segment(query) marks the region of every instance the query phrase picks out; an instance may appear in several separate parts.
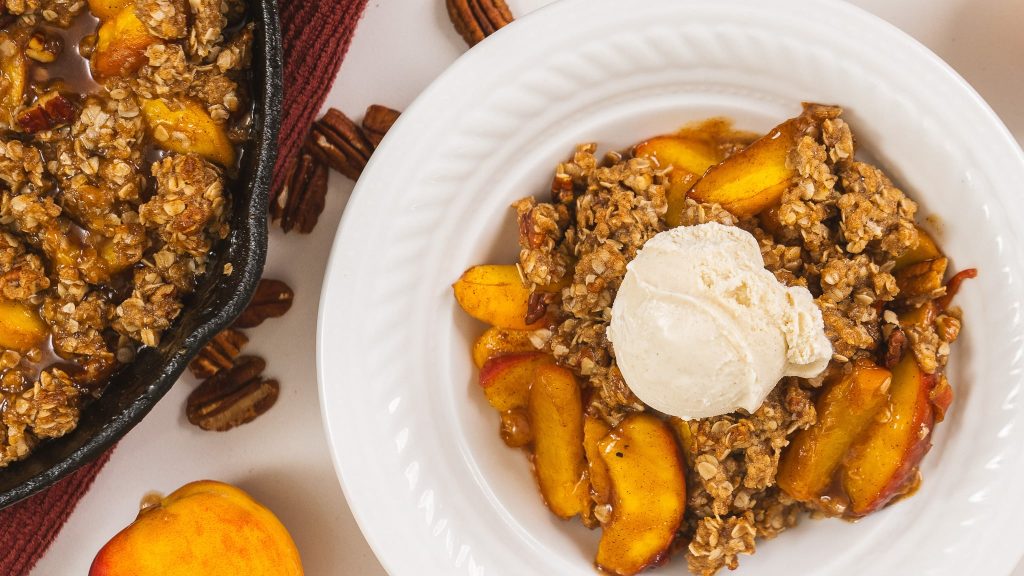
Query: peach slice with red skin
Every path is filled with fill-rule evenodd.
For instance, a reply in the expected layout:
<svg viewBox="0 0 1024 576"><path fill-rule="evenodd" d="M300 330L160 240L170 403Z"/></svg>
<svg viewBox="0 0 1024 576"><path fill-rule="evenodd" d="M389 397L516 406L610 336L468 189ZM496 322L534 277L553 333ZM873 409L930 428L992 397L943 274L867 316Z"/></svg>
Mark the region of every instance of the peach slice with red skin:
<svg viewBox="0 0 1024 576"><path fill-rule="evenodd" d="M880 509L912 487L919 463L931 446L930 440L935 418L931 395L936 385L936 376L922 371L911 354L907 354L894 368L890 390L891 401L883 410L882 417L873 422L864 435L852 448L840 471L842 488L849 499L847 516L860 517Z"/></svg>
<svg viewBox="0 0 1024 576"><path fill-rule="evenodd" d="M814 425L797 433L782 455L776 480L780 488L795 499L807 502L813 502L828 489L840 464L853 443L863 435L887 400L892 377L891 371L863 361L856 364L851 373L827 383L816 402L817 420Z"/></svg>
<svg viewBox="0 0 1024 576"><path fill-rule="evenodd" d="M604 525L595 563L601 571L622 576L632 575L660 562L666 557L685 513L686 493L684 466L674 434L667 424L657 417L647 413L636 413L628 416L599 442L600 452L608 471L612 486L611 517Z"/></svg>
<svg viewBox="0 0 1024 576"><path fill-rule="evenodd" d="M523 283L518 268L514 265L480 265L468 269L453 285L454 294L458 303L466 313L490 325L513 330L534 330L543 326L542 320L528 325L525 320L529 311L530 289Z"/></svg>
<svg viewBox="0 0 1024 576"><path fill-rule="evenodd" d="M529 331L513 330L495 327L491 327L481 335L473 345L472 354L475 366L480 369L490 359L498 356L513 353L536 351L536 347L531 343Z"/></svg>
<svg viewBox="0 0 1024 576"><path fill-rule="evenodd" d="M536 478L545 504L557 516L564 519L586 514L589 509L589 484L587 480L584 446L584 418L581 391L573 373L567 369L551 364L536 367L536 377L530 390L528 410L530 425L533 431L533 448L532 459Z"/></svg>
<svg viewBox="0 0 1024 576"><path fill-rule="evenodd" d="M537 376L537 367L555 362L550 355L535 351L509 354L493 357L484 364L480 371L479 382L491 406L501 412L526 407L529 401L531 388Z"/></svg>

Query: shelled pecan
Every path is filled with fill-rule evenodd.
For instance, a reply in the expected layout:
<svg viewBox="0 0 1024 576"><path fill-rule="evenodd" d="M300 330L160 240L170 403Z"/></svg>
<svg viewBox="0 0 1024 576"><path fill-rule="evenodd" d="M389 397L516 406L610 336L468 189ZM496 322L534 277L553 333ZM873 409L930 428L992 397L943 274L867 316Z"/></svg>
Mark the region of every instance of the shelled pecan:
<svg viewBox="0 0 1024 576"><path fill-rule="evenodd" d="M390 129L400 116L400 112L382 105L374 104L367 108L362 123L362 127L367 137L375 148L379 145L384 136Z"/></svg>
<svg viewBox="0 0 1024 576"><path fill-rule="evenodd" d="M265 278L260 281L252 300L233 325L237 328L251 328L261 325L267 318L276 318L282 316L291 308L294 298L294 293L288 285L279 280Z"/></svg>
<svg viewBox="0 0 1024 576"><path fill-rule="evenodd" d="M261 376L267 365L262 358L252 356L240 357L231 369L221 371L205 381L189 395L186 411L189 422L205 430L218 431L225 431L246 423L250 422L267 411L275 404L280 392L279 383L275 380L264 380Z"/></svg>
<svg viewBox="0 0 1024 576"><path fill-rule="evenodd" d="M313 155L333 169L352 179L357 180L373 151L373 145L360 127L339 110L331 108L322 119L314 123L308 148Z"/></svg>
<svg viewBox="0 0 1024 576"><path fill-rule="evenodd" d="M199 353L191 362L189 368L195 377L201 379L209 378L220 371L232 368L236 357L240 354L241 349L249 342L248 337L240 331L232 328L228 328L216 335Z"/></svg>
<svg viewBox="0 0 1024 576"><path fill-rule="evenodd" d="M51 90L40 95L36 102L19 112L14 120L19 128L28 134L32 134L65 125L77 118L79 106L72 98L55 90Z"/></svg>
<svg viewBox="0 0 1024 576"><path fill-rule="evenodd" d="M513 21L513 17L509 8L504 0L446 0L447 8L450 19L456 30L471 48L491 34Z"/></svg>
<svg viewBox="0 0 1024 576"><path fill-rule="evenodd" d="M271 198L271 216L273 220L280 220L281 229L286 233L296 228L300 233L307 234L313 231L325 206L328 187L328 166L311 153L308 147L304 147L289 170L284 186Z"/></svg>

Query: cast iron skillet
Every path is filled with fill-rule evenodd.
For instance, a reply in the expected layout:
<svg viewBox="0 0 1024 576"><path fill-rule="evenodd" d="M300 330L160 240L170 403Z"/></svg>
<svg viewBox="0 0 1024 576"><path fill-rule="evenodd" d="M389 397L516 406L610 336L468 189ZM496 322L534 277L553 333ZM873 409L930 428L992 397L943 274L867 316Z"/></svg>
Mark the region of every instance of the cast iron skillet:
<svg viewBox="0 0 1024 576"><path fill-rule="evenodd" d="M240 178L232 190L231 234L218 248L207 277L201 282L186 311L165 335L159 348L142 351L134 363L116 375L102 396L84 409L77 428L65 437L43 443L26 459L0 470L0 509L42 490L96 458L125 434L145 416L176 381L190 360L212 336L233 322L250 300L263 269L267 247L267 196L276 157L282 98L282 69L281 42L276 0L251 0L250 8L257 26L254 48L252 93L254 97L253 140L246 150ZM229 277L221 273L225 263L232 263L233 271Z"/></svg>

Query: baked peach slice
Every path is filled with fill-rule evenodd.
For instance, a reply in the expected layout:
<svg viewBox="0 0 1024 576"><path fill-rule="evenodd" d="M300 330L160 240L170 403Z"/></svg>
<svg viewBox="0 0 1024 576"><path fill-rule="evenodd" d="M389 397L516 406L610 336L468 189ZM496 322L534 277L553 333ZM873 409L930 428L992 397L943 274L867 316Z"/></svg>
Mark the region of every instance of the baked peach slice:
<svg viewBox="0 0 1024 576"><path fill-rule="evenodd" d="M589 496L584 449L584 419L582 399L579 386L573 373L565 368L550 364L536 367L536 377L530 390L528 412L533 435L533 452L532 457L536 478L545 504L557 516L566 520L580 514L585 514L589 508Z"/></svg>
<svg viewBox="0 0 1024 576"><path fill-rule="evenodd" d="M466 313L486 323L502 328L516 330L533 330L542 327L542 320L529 325L525 321L529 308L530 290L522 281L518 268L514 265L480 265L468 269L453 285L454 294L458 303Z"/></svg>
<svg viewBox="0 0 1024 576"><path fill-rule="evenodd" d="M698 138L681 135L663 135L648 140L634 146L634 156L652 159L660 168L673 167L668 176L668 188L666 192L668 207L665 217L666 223L671 227L680 226L687 194L701 178L707 170L723 160L723 154L710 142Z"/></svg>
<svg viewBox="0 0 1024 576"><path fill-rule="evenodd" d="M685 513L686 493L684 466L673 431L659 417L646 413L636 413L624 418L599 444L601 456L607 467L612 486L611 517L604 525L596 560L599 569L612 574L629 576L658 563L666 556Z"/></svg>
<svg viewBox="0 0 1024 576"><path fill-rule="evenodd" d="M553 357L544 353L535 351L508 354L494 357L485 362L480 371L479 382L490 405L500 412L527 407L529 400L531 387L537 375L537 367L554 363Z"/></svg>
<svg viewBox="0 0 1024 576"><path fill-rule="evenodd" d="M144 117L158 146L164 149L184 154L196 154L227 168L233 167L235 160L235 150L224 126L213 120L206 108L196 101L189 98L180 98L175 100L157 99L145 99L141 101L141 109Z"/></svg>
<svg viewBox="0 0 1024 576"><path fill-rule="evenodd" d="M529 337L531 332L520 330L512 330L495 327L491 327L473 344L472 354L475 366L480 369L489 359L499 356L512 353L536 351Z"/></svg>
<svg viewBox="0 0 1024 576"><path fill-rule="evenodd" d="M896 259L896 263L893 270L897 271L918 263L941 258L943 255L932 237L923 229L919 225L917 228L919 242L917 246Z"/></svg>
<svg viewBox="0 0 1024 576"><path fill-rule="evenodd" d="M814 425L797 433L782 455L776 480L780 488L795 499L807 502L814 501L828 489L844 457L851 447L865 432L888 399L888 392L892 379L891 372L868 361L857 362L849 374L826 384L816 403L817 420Z"/></svg>
<svg viewBox="0 0 1024 576"><path fill-rule="evenodd" d="M102 21L114 18L127 8L135 6L134 0L88 0L88 6L90 11L94 16Z"/></svg>
<svg viewBox="0 0 1024 576"><path fill-rule="evenodd" d="M893 272L899 292L899 298L911 298L930 295L936 290L942 287L945 274L949 261L944 257L914 263Z"/></svg>
<svg viewBox="0 0 1024 576"><path fill-rule="evenodd" d="M13 124L15 114L24 102L28 65L22 49L12 36L6 32L0 32L0 120L9 125Z"/></svg>
<svg viewBox="0 0 1024 576"><path fill-rule="evenodd" d="M23 353L43 345L49 334L47 327L35 309L23 303L0 299L0 349L7 349Z"/></svg>
<svg viewBox="0 0 1024 576"><path fill-rule="evenodd" d="M800 116L787 120L753 143L710 169L694 186L690 192L690 197L704 203L717 203L740 219L751 217L779 203L783 194L797 174L796 170L787 164L788 157L801 138L815 123L811 113L806 112Z"/></svg>
<svg viewBox="0 0 1024 576"><path fill-rule="evenodd" d="M104 21L98 29L96 46L91 59L91 68L93 76L98 79L103 79L118 76L126 76L137 72L147 61L146 52L148 47L161 41L150 33L143 22L138 18L133 4L119 11L117 15Z"/></svg>
<svg viewBox="0 0 1024 576"><path fill-rule="evenodd" d="M912 487L918 465L931 446L930 440L934 417L931 396L936 384L936 376L921 371L912 354L908 354L894 367L890 392L891 400L861 438L852 448L840 471L842 487L849 499L848 516L859 517L880 509Z"/></svg>

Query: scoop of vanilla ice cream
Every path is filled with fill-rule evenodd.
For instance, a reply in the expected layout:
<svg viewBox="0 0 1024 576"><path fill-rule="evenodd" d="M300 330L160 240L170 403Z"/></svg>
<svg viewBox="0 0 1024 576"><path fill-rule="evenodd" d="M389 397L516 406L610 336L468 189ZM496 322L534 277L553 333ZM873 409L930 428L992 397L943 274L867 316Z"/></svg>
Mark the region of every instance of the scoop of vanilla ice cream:
<svg viewBox="0 0 1024 576"><path fill-rule="evenodd" d="M607 331L619 368L629 388L646 404L662 412L685 419L705 418L732 412L739 408L754 412L783 376L815 377L825 369L833 350L824 332L823 316L805 287L785 287L766 269L755 237L740 228L711 223L696 226L678 227L652 237L629 265L613 304L611 321Z"/></svg>

